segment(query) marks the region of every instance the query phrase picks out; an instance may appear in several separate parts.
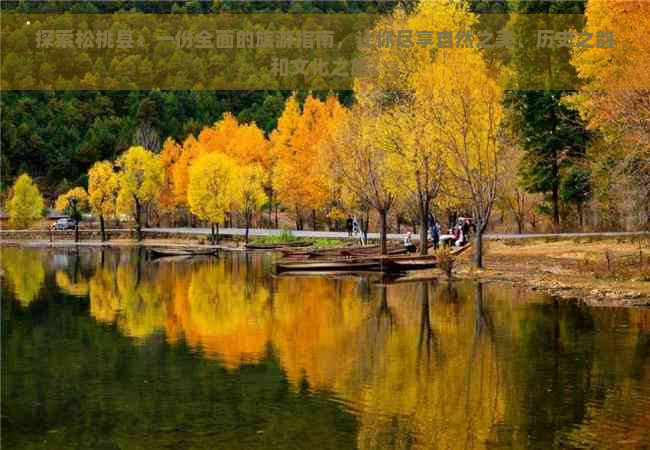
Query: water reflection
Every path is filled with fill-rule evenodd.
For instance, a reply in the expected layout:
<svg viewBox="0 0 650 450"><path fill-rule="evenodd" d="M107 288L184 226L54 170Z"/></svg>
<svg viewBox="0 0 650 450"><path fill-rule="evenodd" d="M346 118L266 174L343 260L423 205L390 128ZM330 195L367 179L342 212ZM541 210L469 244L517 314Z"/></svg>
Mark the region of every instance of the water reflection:
<svg viewBox="0 0 650 450"><path fill-rule="evenodd" d="M10 281L12 289L16 299L24 306L28 306L36 297L45 279L45 270L42 255L32 250L21 248L2 249L1 264L3 275L6 279Z"/></svg>
<svg viewBox="0 0 650 450"><path fill-rule="evenodd" d="M247 254L197 261L149 261L138 250L109 251L69 254L65 266L53 254L21 249L5 249L2 270L22 310L3 303L5 315L25 324L24 331L2 330L9 349L24 345L23 336L48 325L36 321L38 305L67 294L88 301L87 315L113 333L103 338L100 331L85 330L85 352L106 352L105 346L128 337L130 348L141 348L145 353L122 349L98 381L140 414L160 416L166 397L181 407L210 409L228 395L212 383L239 384L239 396L256 398L257 406L270 410L262 421L231 436L251 447L278 446L279 436L245 440L290 410L297 416L285 417L285 446L304 447L308 441L291 427L322 425L319 443L329 439L343 447L373 448L606 447L616 445L637 447L650 440L650 330L647 310L591 310L512 288L477 283L439 284L432 282L388 285L374 284L367 279L293 278L273 277L268 256ZM190 436L204 444L215 442L202 434L209 426L218 437L234 426L223 417L240 409L226 400L218 415L195 422L178 417L172 436ZM145 403L130 404L129 395L135 365L146 363L155 366L158 389L144 394ZM217 365L206 369L212 378L175 379L195 364L194 356ZM2 372L9 377L7 399L20 410L21 402L11 394L26 389L10 366ZM49 281L61 293L35 300L41 286ZM262 370L253 385L242 384L252 367ZM213 374L212 367L224 368L228 373ZM47 395L51 408L63 407ZM20 261L21 271L6 261ZM55 348L65 355L70 348ZM159 435L151 443L162 445ZM51 382L38 380L53 390Z"/></svg>

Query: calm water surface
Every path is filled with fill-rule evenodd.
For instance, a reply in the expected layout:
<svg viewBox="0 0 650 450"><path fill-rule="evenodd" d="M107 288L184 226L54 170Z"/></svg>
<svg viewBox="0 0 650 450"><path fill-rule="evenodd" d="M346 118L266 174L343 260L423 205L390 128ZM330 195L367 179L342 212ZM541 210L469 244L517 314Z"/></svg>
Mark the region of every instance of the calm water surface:
<svg viewBox="0 0 650 450"><path fill-rule="evenodd" d="M489 448L650 448L650 311L646 309L593 309L501 285L417 283L386 284L368 278L276 277L272 273L271 256L262 254L226 254L218 259L149 261L136 250L43 250L2 248L2 439L4 448L208 449Z"/></svg>

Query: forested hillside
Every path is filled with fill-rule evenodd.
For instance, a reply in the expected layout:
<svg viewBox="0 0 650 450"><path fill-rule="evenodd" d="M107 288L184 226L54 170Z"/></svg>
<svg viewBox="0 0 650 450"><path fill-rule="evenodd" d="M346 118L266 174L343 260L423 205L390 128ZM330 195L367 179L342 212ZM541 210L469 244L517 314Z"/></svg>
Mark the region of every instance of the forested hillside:
<svg viewBox="0 0 650 450"><path fill-rule="evenodd" d="M440 130L437 139L430 126L452 124L452 118L439 116L449 100L435 96L456 83L474 94L494 93L494 98L481 100L497 113L471 124L479 129L488 125L497 127L496 137L472 145L472 151L485 150L498 141L499 159L486 217L490 216L493 201L499 220L520 231L527 229L636 229L650 226L650 160L648 138L650 53L647 42L637 36L649 27L650 4L635 0L573 1L499 1L477 0L453 3L442 1L216 1L129 2L2 2L3 13L130 13L139 21L142 13L173 14L281 13L342 14L365 13L376 32L391 28L395 36L403 29L472 29L475 34L486 30L498 36L506 29L520 45L503 45L479 50L468 60L434 49L371 48L360 53L375 65L381 80L399 80L396 88L367 79L349 90L292 91L276 86L277 80L257 76L258 55L230 62L230 53L207 57L161 47L140 49L138 54L118 51L110 54L110 66L98 63L97 53L74 52L69 60L34 51L22 59L18 50L3 59L3 81L9 76L14 87L30 77L43 85L43 90L2 91L2 172L3 194L22 172L34 177L48 203L74 186L88 186L89 170L99 161L114 162L132 146L149 149L167 171L166 188L159 192L158 207L170 214L187 210L187 171L199 154L216 151L233 156L243 166L253 162L263 165L269 213L272 205L291 212L299 228L308 215L314 223L373 205L380 215L390 210L392 223L411 222L429 209L472 211L471 199L462 197L472 190L458 181L438 180L435 170L427 180L412 180L415 187L428 184L431 189L406 195L404 180L425 173L458 141L443 143L450 130ZM386 198L367 198L366 192L343 192L340 185L361 173L347 157L361 150L359 157L390 146L402 158L410 154L408 171L396 177L392 166L407 167L390 160ZM559 31L608 30L616 45L581 50L565 44L540 49L538 31L554 26ZM205 72L221 77L236 65L241 72L261 79L265 90L212 90L196 81L196 73ZM160 78L195 87L190 90L135 90L133 82L144 76L156 87ZM60 67L85 65L79 73L91 76L88 80L69 73L48 80L48 63ZM331 157L344 148L336 175L349 171L334 187L323 157ZM16 49L28 36L21 21L15 31L2 33ZM92 89L95 73L103 86L128 86L121 91ZM446 171L454 174L463 163L447 161ZM66 90L70 79L89 90ZM486 180L467 180L483 190ZM465 77L483 75L473 86ZM497 82L491 91L484 88L487 82ZM378 142L363 142L370 133ZM426 208L415 212L421 199ZM54 22L44 16L42 25ZM370 91L384 93L364 97ZM426 160L425 170L416 164ZM475 68L465 74L464 66Z"/></svg>
<svg viewBox="0 0 650 450"><path fill-rule="evenodd" d="M2 180L5 187L19 174L25 172L40 178L44 189L58 191L79 183L85 184L85 173L95 161L113 159L132 144L143 144L158 152L167 136L180 141L221 119L224 113L231 112L242 122L254 122L267 133L274 129L291 91L274 90L270 91L49 91L4 91L1 99L2 115ZM2 1L2 13L43 14L69 13L76 14L121 13L174 14L258 14L281 13L303 14L342 13L390 13L398 1L193 1ZM351 105L353 97L351 91L336 92L343 104ZM325 98L328 92L315 92L318 97ZM298 98L305 98L308 93L304 92Z"/></svg>

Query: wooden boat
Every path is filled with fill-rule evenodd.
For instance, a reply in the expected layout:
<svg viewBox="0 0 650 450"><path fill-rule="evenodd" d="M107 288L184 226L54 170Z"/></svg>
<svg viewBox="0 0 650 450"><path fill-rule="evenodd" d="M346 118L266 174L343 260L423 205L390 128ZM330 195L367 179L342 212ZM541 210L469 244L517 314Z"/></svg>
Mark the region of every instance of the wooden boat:
<svg viewBox="0 0 650 450"><path fill-rule="evenodd" d="M335 258L315 260L294 260L288 259L277 261L275 265L277 272L317 271L321 272L328 271L343 271L347 272L368 271L391 272L400 272L404 271L431 268L436 266L436 260L435 256L425 255L427 256L397 256L386 255L382 256L375 256L351 258Z"/></svg>
<svg viewBox="0 0 650 450"><path fill-rule="evenodd" d="M343 271L347 272L368 271L374 271L379 270L380 263L376 261L359 261L361 262L350 261L330 260L332 261L323 260L319 261L305 261L277 262L275 265L277 272L336 272Z"/></svg>
<svg viewBox="0 0 650 450"><path fill-rule="evenodd" d="M258 243L260 244L250 243L245 245L246 249L257 250L273 250L289 248L297 248L308 247L313 246L313 242L307 241L298 241L296 242L291 242L275 244L268 244Z"/></svg>
<svg viewBox="0 0 650 450"><path fill-rule="evenodd" d="M152 257L156 258L160 257L177 256L212 256L216 255L218 250L215 248L194 248L180 247L176 248L172 247L149 247L148 250Z"/></svg>
<svg viewBox="0 0 650 450"><path fill-rule="evenodd" d="M326 248L315 250L300 250L286 249L282 250L283 256L286 258L303 259L322 258L372 256L379 252L379 246L376 245L361 247L349 246ZM391 245L387 247L387 255L400 255L406 253L406 249L401 245Z"/></svg>
<svg viewBox="0 0 650 450"><path fill-rule="evenodd" d="M425 255L423 256L401 256L384 258L380 260L383 266L387 266L387 270L395 272L413 270L435 268L437 263L435 256L429 255Z"/></svg>

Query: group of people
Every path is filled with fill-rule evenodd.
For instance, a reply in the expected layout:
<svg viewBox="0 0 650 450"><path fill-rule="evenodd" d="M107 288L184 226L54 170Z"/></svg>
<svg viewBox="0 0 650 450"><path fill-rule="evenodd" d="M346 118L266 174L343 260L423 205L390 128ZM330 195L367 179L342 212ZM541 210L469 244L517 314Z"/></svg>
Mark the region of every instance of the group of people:
<svg viewBox="0 0 650 450"><path fill-rule="evenodd" d="M348 236L348 237L355 236L359 234L360 230L359 224L357 218L349 215L346 221L346 229Z"/></svg>
<svg viewBox="0 0 650 450"><path fill-rule="evenodd" d="M456 225L450 229L447 236L443 236L441 232L441 226L433 215L429 213L429 233L434 249L437 250L441 244L460 247L466 245L469 241L471 235L475 230L475 226L471 220L467 218L457 221ZM349 237L358 236L361 230L359 222L356 217L349 215L346 221L346 232ZM417 247L413 242L412 233L408 232L404 239L404 247L410 253L417 252Z"/></svg>
<svg viewBox="0 0 650 450"><path fill-rule="evenodd" d="M473 223L466 217L462 222L457 224L454 228L449 231L452 236L452 241L453 245L458 246L462 246L466 245L469 241L471 233L475 231L475 227Z"/></svg>
<svg viewBox="0 0 650 450"><path fill-rule="evenodd" d="M449 230L448 236L443 237L441 233L441 226L433 215L429 214L429 233L434 249L437 250L441 243L460 247L466 245L469 241L471 235L475 230L475 226L471 220L467 218L456 224L453 228ZM404 239L404 246L410 254L418 250L412 239L412 233L408 232Z"/></svg>

